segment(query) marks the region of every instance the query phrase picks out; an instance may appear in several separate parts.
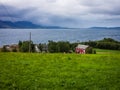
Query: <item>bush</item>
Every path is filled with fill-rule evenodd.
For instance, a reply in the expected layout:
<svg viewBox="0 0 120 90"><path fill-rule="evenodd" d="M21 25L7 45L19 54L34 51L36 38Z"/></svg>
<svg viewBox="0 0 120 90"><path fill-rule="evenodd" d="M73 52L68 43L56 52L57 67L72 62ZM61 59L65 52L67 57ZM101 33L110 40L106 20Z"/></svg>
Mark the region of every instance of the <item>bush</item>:
<svg viewBox="0 0 120 90"><path fill-rule="evenodd" d="M92 51L92 47L88 47L86 50L86 54L92 54L93 50Z"/></svg>
<svg viewBox="0 0 120 90"><path fill-rule="evenodd" d="M116 50L120 50L119 47L120 49L120 42L114 40L114 39L109 38L105 38L102 40L96 41L82 42L82 44L88 45L95 48L105 49Z"/></svg>
<svg viewBox="0 0 120 90"><path fill-rule="evenodd" d="M96 50L93 50L93 54L96 54Z"/></svg>
<svg viewBox="0 0 120 90"><path fill-rule="evenodd" d="M69 52L70 50L70 43L68 42L60 41L58 42L50 41L49 40L48 47L49 52L53 53L58 52Z"/></svg>
<svg viewBox="0 0 120 90"><path fill-rule="evenodd" d="M11 50L13 51L11 52L17 52L17 49L15 48Z"/></svg>
<svg viewBox="0 0 120 90"><path fill-rule="evenodd" d="M29 44L31 44L31 46L30 51L33 52L35 51L34 45L32 41L30 42L31 41L26 41L20 42L20 40L18 46L19 44L19 51L24 52L29 52Z"/></svg>

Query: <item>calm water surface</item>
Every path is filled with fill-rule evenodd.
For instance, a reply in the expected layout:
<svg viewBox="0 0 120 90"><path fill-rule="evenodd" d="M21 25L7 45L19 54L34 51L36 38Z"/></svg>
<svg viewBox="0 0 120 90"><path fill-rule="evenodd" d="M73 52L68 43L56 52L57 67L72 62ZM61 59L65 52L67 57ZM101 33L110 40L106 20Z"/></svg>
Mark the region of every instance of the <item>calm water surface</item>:
<svg viewBox="0 0 120 90"><path fill-rule="evenodd" d="M32 35L32 41L35 43L46 43L49 41L47 40L60 41L60 40L74 42L80 41L97 40L99 40L105 38L112 38L116 40L120 41L120 30L112 30L114 29L106 30L102 30L98 29L100 30L92 29L0 29L0 46L7 44L11 44L18 43L19 40L29 40L29 34L31 31Z"/></svg>

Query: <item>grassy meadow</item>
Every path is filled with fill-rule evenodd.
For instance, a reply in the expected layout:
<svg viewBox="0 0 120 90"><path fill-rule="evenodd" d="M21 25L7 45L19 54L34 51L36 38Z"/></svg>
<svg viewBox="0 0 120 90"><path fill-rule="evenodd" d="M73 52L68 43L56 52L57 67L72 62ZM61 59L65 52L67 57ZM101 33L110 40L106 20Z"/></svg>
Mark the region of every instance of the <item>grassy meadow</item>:
<svg viewBox="0 0 120 90"><path fill-rule="evenodd" d="M118 50L113 50L101 49L93 49L96 50L97 54L120 54L120 51Z"/></svg>
<svg viewBox="0 0 120 90"><path fill-rule="evenodd" d="M113 55L107 52L105 55L105 51L99 50L97 50L99 54L88 54L84 55L74 54L62 54L64 53L55 54L43 53L45 54L33 53L4 53L0 52L0 90L120 90L120 52L114 51Z"/></svg>

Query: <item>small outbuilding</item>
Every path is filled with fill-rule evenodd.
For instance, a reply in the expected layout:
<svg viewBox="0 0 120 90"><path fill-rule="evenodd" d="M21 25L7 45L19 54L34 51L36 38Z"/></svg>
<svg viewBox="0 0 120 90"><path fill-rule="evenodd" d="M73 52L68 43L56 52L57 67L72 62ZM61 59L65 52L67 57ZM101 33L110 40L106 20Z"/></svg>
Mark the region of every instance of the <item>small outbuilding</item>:
<svg viewBox="0 0 120 90"><path fill-rule="evenodd" d="M78 45L75 49L75 52L81 54L85 54L86 53L86 49L90 46L86 45L83 45L79 44Z"/></svg>
<svg viewBox="0 0 120 90"><path fill-rule="evenodd" d="M35 52L40 53L41 52L40 49L39 49L37 44L33 47L35 47Z"/></svg>

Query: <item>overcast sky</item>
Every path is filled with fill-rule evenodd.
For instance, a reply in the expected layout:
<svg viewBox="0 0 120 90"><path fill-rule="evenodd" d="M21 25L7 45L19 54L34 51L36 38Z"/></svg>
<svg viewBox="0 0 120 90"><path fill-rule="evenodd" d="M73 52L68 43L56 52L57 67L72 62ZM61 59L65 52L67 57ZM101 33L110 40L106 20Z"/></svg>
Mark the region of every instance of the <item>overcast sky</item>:
<svg viewBox="0 0 120 90"><path fill-rule="evenodd" d="M102 26L111 27L120 26L120 0L0 0L0 20L4 20L19 21L23 20L28 21L30 21L34 23L46 25L53 25L71 27L85 27Z"/></svg>

